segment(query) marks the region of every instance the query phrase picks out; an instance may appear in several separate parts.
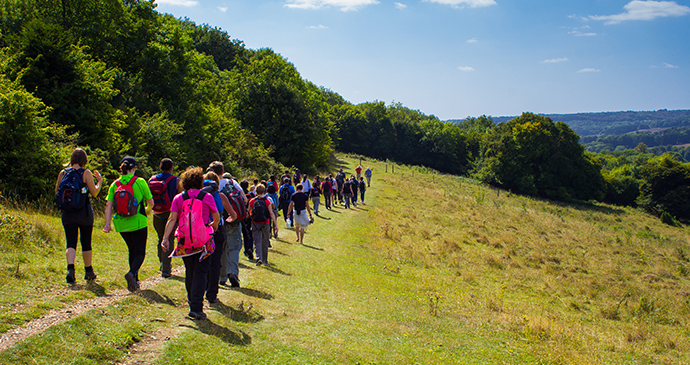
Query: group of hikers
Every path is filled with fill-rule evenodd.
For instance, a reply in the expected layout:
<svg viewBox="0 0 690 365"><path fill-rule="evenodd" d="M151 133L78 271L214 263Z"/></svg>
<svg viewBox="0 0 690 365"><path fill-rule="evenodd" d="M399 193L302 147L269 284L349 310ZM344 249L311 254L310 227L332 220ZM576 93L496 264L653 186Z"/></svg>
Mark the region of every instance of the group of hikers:
<svg viewBox="0 0 690 365"><path fill-rule="evenodd" d="M212 162L205 171L200 167L189 167L178 176L173 175L174 165L170 158L161 159L160 172L147 180L135 176L137 161L129 156L122 158L119 168L121 175L108 189L103 232L108 233L114 228L122 237L128 248L129 271L124 275L128 290L133 292L139 289L139 270L144 261L146 250L148 215L153 213L153 225L158 237L158 255L162 278L172 277L172 258L181 257L185 267L185 283L190 311L188 315L193 319L206 319L203 309L204 295L210 303L218 302L219 285L240 286L239 271L240 250L258 266L269 264L268 257L271 236L277 239L279 210L287 226L295 229L297 242L304 244L305 229L314 222L312 211L318 216L322 196L327 210L340 203L346 208L364 203L366 189L370 186L372 170L368 167L363 175L361 165L356 168L356 176L347 177L343 170L323 178L316 176L313 181L296 169L292 175L288 169L277 181L275 175L264 181L254 179L251 185L248 180L237 181L230 173L224 171L224 165L219 161ZM86 169L87 155L83 149L77 147L72 153L68 167L59 173L55 188L57 203L62 212L62 221L66 237L67 283L76 283L75 264L77 241L81 243L85 274L84 280L91 281L97 278L92 266L92 250L91 243L94 215L89 196L96 197L103 186L103 178L99 172Z"/></svg>

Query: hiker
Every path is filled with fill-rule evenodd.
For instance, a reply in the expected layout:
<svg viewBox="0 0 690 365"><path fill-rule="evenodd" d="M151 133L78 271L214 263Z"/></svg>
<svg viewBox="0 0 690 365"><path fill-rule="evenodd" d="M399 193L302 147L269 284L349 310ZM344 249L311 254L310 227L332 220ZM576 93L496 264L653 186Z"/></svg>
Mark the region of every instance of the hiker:
<svg viewBox="0 0 690 365"><path fill-rule="evenodd" d="M312 203L314 207L314 214L318 216L319 209L321 190L321 186L320 178L317 174L314 181L313 186L309 195L311 199Z"/></svg>
<svg viewBox="0 0 690 365"><path fill-rule="evenodd" d="M172 203L170 214L164 233L164 237L171 233L175 224L179 224L176 231L177 245L173 251L171 257L182 257L185 267L185 284L190 311L188 315L191 319L200 320L206 319L206 315L203 311L203 301L206 290L211 263L210 256L215 252L215 244L213 238L213 231L217 230L220 218L213 196L202 190L204 178L202 169L198 167L188 167L180 176L183 193L176 195ZM164 239L160 242L164 250L168 251L170 242Z"/></svg>
<svg viewBox="0 0 690 365"><path fill-rule="evenodd" d="M313 218L311 210L308 203L308 197L302 190L303 188L301 184L296 185L296 191L293 195L290 203L288 209L290 213L294 212L295 231L297 236L297 241L302 245L306 229L311 222L313 222Z"/></svg>
<svg viewBox="0 0 690 365"><path fill-rule="evenodd" d="M337 173L335 178L337 185L337 195L339 203L342 204L344 198L343 193L343 189L346 177L345 173L344 173L342 168L340 168L338 173Z"/></svg>
<svg viewBox="0 0 690 365"><path fill-rule="evenodd" d="M358 179L353 176L351 176L350 181L350 188L352 192L352 202L353 206L357 206L358 194Z"/></svg>
<svg viewBox="0 0 690 365"><path fill-rule="evenodd" d="M367 187L370 187L370 183L372 175L372 171L370 167L367 167L366 171L365 172L365 176L367 180Z"/></svg>
<svg viewBox="0 0 690 365"><path fill-rule="evenodd" d="M275 220L271 222L272 226L270 231L274 233L274 238L277 238L278 234L277 220L278 215L279 197L276 188L276 184L272 184L267 187L266 195L271 199L273 205L272 206L274 215L277 219ZM269 246L270 248L270 243Z"/></svg>
<svg viewBox="0 0 690 365"><path fill-rule="evenodd" d="M321 191L324 198L324 202L326 209L331 209L331 199L332 193L331 176L333 175L329 175L329 177L324 178L324 180L321 184Z"/></svg>
<svg viewBox="0 0 690 365"><path fill-rule="evenodd" d="M300 170L296 168L294 171L295 171L292 177L292 180L295 185L299 184L300 183L302 179L301 178Z"/></svg>
<svg viewBox="0 0 690 365"><path fill-rule="evenodd" d="M244 245L244 253L248 260L253 261L255 257L254 252L253 236L251 230L251 219L248 215L242 223L242 230ZM248 208L248 202L255 196L254 192L248 190L249 188L249 183L247 179L240 181L240 186L246 197L247 204L245 208Z"/></svg>
<svg viewBox="0 0 690 365"><path fill-rule="evenodd" d="M277 183L275 175L271 175L265 185L267 190L268 192L268 190L271 185L275 187L276 192L278 191L279 187L278 183Z"/></svg>
<svg viewBox="0 0 690 365"><path fill-rule="evenodd" d="M225 253L226 239L225 220L220 218L217 228L213 234L213 238L215 249L213 253L210 257L210 264L206 294L207 301L212 304L219 301L218 294L221 275L227 280L227 273L221 273L221 267L222 257ZM208 171L204 177L204 188L202 189L212 196L219 214L228 215L228 224L238 217L237 216L225 195L220 193L218 189L218 185L220 180L217 174L212 171Z"/></svg>
<svg viewBox="0 0 690 365"><path fill-rule="evenodd" d="M165 158L160 161L159 168L161 173L153 176L149 179L148 184L152 194L154 202L153 209L153 226L157 234L159 243L163 239L163 235L168 218L170 214L170 208L175 195L182 192L181 188L178 184L179 178L173 174L174 164L170 158ZM172 269L170 256L174 241L174 237L171 233L167 238L170 242L170 251L163 251L162 246L157 245L157 250L160 266L161 276L164 278L170 278Z"/></svg>
<svg viewBox="0 0 690 365"><path fill-rule="evenodd" d="M358 182L359 181L361 176L362 167L361 165L357 165L359 166L355 169L356 174L356 178Z"/></svg>
<svg viewBox="0 0 690 365"><path fill-rule="evenodd" d="M254 192L255 192L256 187L258 186L260 182L259 179L255 179L257 178L253 179L253 184L249 189L249 191Z"/></svg>
<svg viewBox="0 0 690 365"><path fill-rule="evenodd" d="M310 196L312 185L311 181L308 179L308 175L304 173L302 181L303 188L303 192L309 196Z"/></svg>
<svg viewBox="0 0 690 365"><path fill-rule="evenodd" d="M331 185L332 189L331 200L331 206L337 204L336 200L338 192L339 187L337 181L331 175L330 178Z"/></svg>
<svg viewBox="0 0 690 365"><path fill-rule="evenodd" d="M276 218L274 214L271 200L265 195L266 191L265 185L261 184L256 187L257 196L251 199L249 203L248 211L252 221L252 228L253 240L255 245L256 259L256 265L268 264L268 251L271 234L271 225L273 222L274 234L277 234Z"/></svg>
<svg viewBox="0 0 690 365"><path fill-rule="evenodd" d="M364 180L364 177L360 177L359 185L359 189L361 198L361 202L364 206L364 201L366 188L366 184Z"/></svg>
<svg viewBox="0 0 690 365"><path fill-rule="evenodd" d="M284 220L287 224L288 218L292 223L292 215L288 214L288 208L291 202L291 198L295 191L289 179L285 179L279 191L279 195L280 207L283 212ZM290 226L288 223L288 229Z"/></svg>
<svg viewBox="0 0 690 365"><path fill-rule="evenodd" d="M226 221L224 225L226 236L226 242L224 252L221 256L221 263L220 274L218 280L219 285L225 285L228 280L232 287L240 287L239 272L239 254L243 246L242 223L246 215L246 196L238 182L233 178L232 174L225 172L223 163L219 161L214 161L207 168L222 177L219 183L219 191L225 196L232 206L232 210L235 214L235 219L227 221L230 216L229 210L226 210L222 217Z"/></svg>
<svg viewBox="0 0 690 365"><path fill-rule="evenodd" d="M138 272L143 263L146 252L147 230L148 221L147 216L152 210L154 203L152 194L145 179L134 176L136 169L136 161L132 156L127 156L122 159L120 166L121 177L110 186L106 200L105 221L103 232L107 233L111 232L111 222L116 230L121 235L128 247L129 255L129 270L125 275L128 291L133 292L139 289L139 283Z"/></svg>
<svg viewBox="0 0 690 365"><path fill-rule="evenodd" d="M344 181L342 189L342 193L344 198L344 207L347 209L351 208L350 207L351 200L352 196L351 183L350 179L348 179Z"/></svg>
<svg viewBox="0 0 690 365"><path fill-rule="evenodd" d="M61 171L57 178L55 189L57 201L62 213L61 219L65 233L67 269L66 281L71 284L75 282L75 264L77 241L79 240L81 244L83 262L85 271L84 280L91 281L97 277L93 270L92 263L92 235L94 219L93 209L90 201L89 194L95 198L101 190L103 179L98 170L91 171L85 168L87 161L86 151L77 147L72 153L70 158L69 167Z"/></svg>

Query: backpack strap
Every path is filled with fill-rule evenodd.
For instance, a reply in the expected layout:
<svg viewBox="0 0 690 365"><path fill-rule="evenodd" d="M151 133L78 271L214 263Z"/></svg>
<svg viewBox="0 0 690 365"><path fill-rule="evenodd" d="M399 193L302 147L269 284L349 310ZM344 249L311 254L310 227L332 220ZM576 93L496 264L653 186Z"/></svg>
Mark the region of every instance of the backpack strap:
<svg viewBox="0 0 690 365"><path fill-rule="evenodd" d="M182 193L183 200L188 200L190 197L187 190L184 190Z"/></svg>

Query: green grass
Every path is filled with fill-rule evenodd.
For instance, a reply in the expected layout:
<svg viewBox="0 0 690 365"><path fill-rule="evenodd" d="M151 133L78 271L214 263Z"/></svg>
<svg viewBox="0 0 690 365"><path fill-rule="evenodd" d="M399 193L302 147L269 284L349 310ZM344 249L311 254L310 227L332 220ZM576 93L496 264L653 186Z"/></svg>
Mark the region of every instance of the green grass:
<svg viewBox="0 0 690 365"><path fill-rule="evenodd" d="M673 364L690 362L688 319L690 314L690 246L687 228L670 227L641 212L632 209L601 205L552 203L489 189L469 180L436 174L421 168L393 165L374 161L362 161L374 169L374 178L364 206L346 211L339 206L323 213L309 229L304 246L295 243L295 232L282 228L269 258L273 266L257 268L242 257L242 290L221 289L221 303L208 309L209 321L195 322L184 318L187 310L183 280L169 280L107 308L96 309L31 338L0 354L0 363L66 363L103 364L126 360L131 346L153 335L171 337L146 351L146 361L159 364L252 363L390 364L505 363L582 364L600 363ZM50 292L64 287L64 244L59 219L23 211L5 210L43 231L47 248L32 249L18 262L10 253L3 258L2 307L14 308L0 320L6 330L55 307L124 286L121 276L126 270L126 248L118 234L95 233L94 264L99 274L98 290L81 287L60 298L52 298ZM153 229L142 277L157 275ZM357 160L343 156L345 170L353 170ZM16 261L25 277L11 276ZM25 278L41 272L41 283Z"/></svg>

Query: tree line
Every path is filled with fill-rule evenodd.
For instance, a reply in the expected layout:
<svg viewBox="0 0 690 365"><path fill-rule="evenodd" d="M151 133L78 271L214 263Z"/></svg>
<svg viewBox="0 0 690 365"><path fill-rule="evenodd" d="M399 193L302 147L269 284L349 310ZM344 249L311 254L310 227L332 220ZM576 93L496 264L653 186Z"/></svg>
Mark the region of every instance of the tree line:
<svg viewBox="0 0 690 365"><path fill-rule="evenodd" d="M178 170L190 165L206 165L213 160L225 161L226 169L237 176L268 176L293 165L308 173L327 169L334 151L350 152L406 164L422 165L447 173L471 175L487 183L519 193L560 200L599 200L627 204L639 204L685 219L689 217L656 191L654 166L680 173L674 184L687 184L688 166L671 157L661 160L648 159L631 174L609 170L611 157L586 153L577 134L566 124L530 112L500 124L486 116L458 121L443 121L396 103L387 105L379 100L354 105L333 91L304 80L291 63L268 48L253 50L221 29L157 13L153 1L130 0L8 0L0 8L0 183L4 192L31 199L50 194L54 180L75 145L83 146L89 154L90 168L100 169L106 177L117 177L114 167L124 154L136 157L141 174L151 175L162 157L172 157ZM618 198L627 192L620 184L629 178L636 181L639 193L633 200Z"/></svg>

